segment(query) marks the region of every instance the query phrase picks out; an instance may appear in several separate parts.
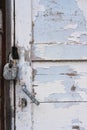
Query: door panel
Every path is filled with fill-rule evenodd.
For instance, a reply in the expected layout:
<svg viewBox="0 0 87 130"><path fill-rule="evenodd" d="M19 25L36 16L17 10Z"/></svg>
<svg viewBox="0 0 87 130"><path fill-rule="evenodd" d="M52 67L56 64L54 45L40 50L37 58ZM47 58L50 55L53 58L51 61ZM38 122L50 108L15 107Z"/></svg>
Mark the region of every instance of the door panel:
<svg viewBox="0 0 87 130"><path fill-rule="evenodd" d="M53 44L49 44L49 43L47 44L34 44L32 48L32 56L31 56L33 61L36 60L41 61L45 61L49 60L53 61L57 60L55 61L64 60L87 60L87 45L75 45L77 44L71 45L66 45L62 44L58 45L57 43Z"/></svg>
<svg viewBox="0 0 87 130"><path fill-rule="evenodd" d="M86 62L73 62L55 63L50 62L46 63L34 63L33 66L34 71L33 74L33 85L36 95L36 97L39 101L44 102L68 101L87 101L87 66L86 68L87 64Z"/></svg>
<svg viewBox="0 0 87 130"><path fill-rule="evenodd" d="M34 42L37 43L54 43L56 42L58 44L70 44L70 45L74 43L78 44L82 44L86 43L87 38L87 34L86 21L86 15L85 10L84 8L86 7L85 2L81 3L83 1L69 0L49 0L45 1L43 0L39 0L36 2L33 0L33 12L34 36ZM84 38L85 36L85 40ZM84 5L81 5L82 4Z"/></svg>
<svg viewBox="0 0 87 130"><path fill-rule="evenodd" d="M15 37L17 47L20 51L19 68L19 78L16 87L16 100L15 98L16 112L15 116L16 120L15 122L16 124L16 130L23 129L30 130L86 130L87 126L87 108L86 110L87 104L87 60L87 13L86 9L87 1L78 0L46 0L30 0L32 1L26 0L22 2L21 1L15 0L15 8L16 18L15 22L16 32ZM27 96L22 90L21 84L25 84L27 88L40 103L37 107ZM23 104L21 102L24 97L27 101L27 106L23 108Z"/></svg>
<svg viewBox="0 0 87 130"><path fill-rule="evenodd" d="M47 103L45 103L42 104L38 107L34 106L34 114L33 118L34 124L33 129L36 130L86 130L87 128L87 119L85 115L86 115L87 111L87 103L73 103L75 104L69 103L70 104L64 103L49 103L51 104Z"/></svg>
<svg viewBox="0 0 87 130"><path fill-rule="evenodd" d="M39 0L36 4L35 0L33 0L33 36L34 44L32 50L32 59L35 60L77 60L82 60L87 59L87 25L86 21L87 19L86 15L87 15L84 8L85 8L85 2L81 3L82 0L78 1L74 0L51 0L46 1L42 0Z"/></svg>
<svg viewBox="0 0 87 130"><path fill-rule="evenodd" d="M87 4L87 2L82 2L82 0L76 1L78 0L48 0L46 1L42 0L38 0L36 3L36 0L33 0L32 4L33 6L33 12L32 10L33 16L33 21L32 19L33 25L33 41L32 45L31 56L33 71L32 85L35 96L41 103L39 107L33 105L33 130L85 130L87 126L86 127L87 121L86 117L87 95L87 85L86 87L87 81L87 61L86 63L87 57L87 15L86 8L85 4Z"/></svg>

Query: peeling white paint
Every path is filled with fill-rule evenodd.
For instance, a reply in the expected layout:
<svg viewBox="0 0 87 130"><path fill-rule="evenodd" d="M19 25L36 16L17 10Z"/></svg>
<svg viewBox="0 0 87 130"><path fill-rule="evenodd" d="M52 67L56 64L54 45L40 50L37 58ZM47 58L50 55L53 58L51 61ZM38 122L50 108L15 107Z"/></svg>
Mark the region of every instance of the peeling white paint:
<svg viewBox="0 0 87 130"><path fill-rule="evenodd" d="M32 28L31 13L31 0L27 1L28 0L24 1L23 0L20 4L20 0L18 1L19 0L15 0L16 4L15 6L16 8L16 13L15 11L16 17L15 15L16 22L15 20L16 28L16 37L15 41L16 39L16 44L17 46L25 48L25 50L29 50L30 46L30 43L32 40L31 36L32 38Z"/></svg>
<svg viewBox="0 0 87 130"><path fill-rule="evenodd" d="M87 82L87 66L86 62L84 63L78 62L80 63L74 63L76 62L70 63L72 62L64 63L48 63L50 62L42 64L41 63L35 64L34 62L33 67L36 71L37 72L34 76L34 82L33 80L34 89L36 94L36 98L42 102L48 102L65 101L87 101L87 90L86 86ZM47 67L49 68L44 68ZM76 89L73 89L74 88Z"/></svg>
<svg viewBox="0 0 87 130"><path fill-rule="evenodd" d="M18 72L18 76L16 86L16 100L15 98L16 106L16 111L15 109L16 115L15 114L16 125L15 123L16 130L20 130L18 129L25 130L31 130L32 128L32 111L31 106L32 108L31 101L27 95L22 91L22 85L26 85L26 87L31 93L32 89L31 83L32 81L32 69L30 64L30 60L29 61L25 61L25 53L27 49L27 53L29 55L28 57L30 58L30 51L31 47L30 43L32 39L32 29L31 12L31 0L25 0L23 1L19 0L15 0L15 7L16 13L15 11L16 17L15 16L16 22L15 26L16 30L16 33L15 31L16 37L16 46L18 47L19 53L19 57L18 68L19 68ZM27 106L23 108L20 102L21 102L22 98L25 98L27 102Z"/></svg>
<svg viewBox="0 0 87 130"><path fill-rule="evenodd" d="M87 45L84 45L80 43L76 43L74 42L74 38L71 39L73 40L72 43L73 43L72 46L69 42L69 44L61 44L63 43L59 44L54 44L56 43L52 44L35 44L33 45L34 49L33 48L32 52L34 55L35 56L31 59L36 60L38 60L37 57L39 57L39 62L40 61L43 59L44 61L47 60L45 61L50 60L71 60L78 59L76 60L80 59L80 60L84 58L82 57L87 57ZM75 34L77 35L74 34L75 40L76 42L76 37L78 41L79 37L78 39L79 36L80 34L78 33ZM77 34L79 34L78 36Z"/></svg>
<svg viewBox="0 0 87 130"><path fill-rule="evenodd" d="M65 30L70 29L76 29L78 25L76 24L69 24L64 27Z"/></svg>
<svg viewBox="0 0 87 130"><path fill-rule="evenodd" d="M83 44L87 44L87 41L85 40L82 42L80 42L80 37L82 36L86 36L87 38L87 32L85 31L86 32L80 31L82 32L75 32L71 34L68 38L69 41L76 42L79 44L79 43Z"/></svg>
<svg viewBox="0 0 87 130"><path fill-rule="evenodd" d="M65 103L49 103L51 104L45 103L47 104L41 104L37 109L35 105L34 107L34 130L48 130L46 129L51 130L76 130L78 129L73 129L73 126L76 126L77 122L78 124L79 129L84 130L86 130L87 126L86 114L87 112L87 104L85 103L78 103L80 104L74 103L73 107L71 102L70 105L72 106L68 107L67 108L67 103L63 104ZM66 107L63 107L63 105L66 105Z"/></svg>
<svg viewBox="0 0 87 130"><path fill-rule="evenodd" d="M41 12L45 11L45 9L44 5L40 4L40 0L32 0L33 10L33 21L35 21L37 16L38 16L38 13Z"/></svg>
<svg viewBox="0 0 87 130"><path fill-rule="evenodd" d="M87 0L76 0L80 9L81 9L85 18L86 22L86 29L87 27Z"/></svg>
<svg viewBox="0 0 87 130"><path fill-rule="evenodd" d="M82 11L86 19L87 15L86 8L87 3L86 0L78 0L72 1L68 0L70 3L70 9L68 4L66 4L66 0L63 0L64 5L61 0L57 1L58 0L50 0L46 1L42 0L32 0L32 3L28 0L21 2L21 0L16 0L16 44L19 48L20 59L18 65L19 67L18 80L16 87L16 130L28 130L26 129L33 130L55 130L72 130L74 125L79 125L80 129L85 130L87 127L87 120L84 113L87 113L87 103L79 103L79 101L84 102L82 101L87 101L87 85L86 87L87 81L87 62L77 62L79 63L73 62L52 62L54 60L83 60L83 59L87 60L87 45L82 45L87 43L87 39L82 36L87 36L87 32L85 28L85 24L82 13ZM28 90L32 92L33 89L36 97L41 103L38 107L35 104L31 105L32 104L30 100L22 90L21 85L26 84ZM30 50L34 56L31 60L35 60L31 65L29 61L25 61L25 52L27 50L30 54ZM26 98L28 105L23 109L19 104L22 97ZM32 51L30 43L32 39L32 21L34 22L33 33L34 42L32 45ZM34 69L35 73L31 70ZM32 4L32 9L30 8ZM43 60L43 62L40 61Z"/></svg>

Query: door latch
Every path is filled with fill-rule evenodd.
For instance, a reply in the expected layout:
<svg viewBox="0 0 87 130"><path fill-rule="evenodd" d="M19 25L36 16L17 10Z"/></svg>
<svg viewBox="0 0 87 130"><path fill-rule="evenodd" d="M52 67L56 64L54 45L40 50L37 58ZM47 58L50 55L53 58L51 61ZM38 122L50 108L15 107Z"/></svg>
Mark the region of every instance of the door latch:
<svg viewBox="0 0 87 130"><path fill-rule="evenodd" d="M22 85L22 89L23 91L32 101L34 103L37 105L41 104L40 103L31 93L27 90L26 85Z"/></svg>

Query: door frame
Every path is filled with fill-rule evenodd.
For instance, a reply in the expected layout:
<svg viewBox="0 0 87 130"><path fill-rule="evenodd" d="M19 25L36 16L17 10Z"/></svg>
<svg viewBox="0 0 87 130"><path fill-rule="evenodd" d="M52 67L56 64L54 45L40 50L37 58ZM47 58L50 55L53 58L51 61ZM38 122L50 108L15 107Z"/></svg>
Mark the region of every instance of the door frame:
<svg viewBox="0 0 87 130"><path fill-rule="evenodd" d="M5 123L4 114L5 114L4 107L5 106L4 101L5 103L4 98L5 100L4 95L4 84L3 71L3 67L6 61L6 50L5 52L6 48L6 11L5 2L7 1L3 0L2 3L2 16L3 26L2 24L3 28L2 41L2 49L1 47L2 51L2 55L1 64L2 62L1 68L2 72L1 73L1 130L4 130Z"/></svg>
<svg viewBox="0 0 87 130"><path fill-rule="evenodd" d="M1 68L1 72L2 70L1 75L1 98L2 96L1 103L1 130L5 130L9 129L10 130L11 128L11 114L10 99L10 94L9 96L10 88L10 83L4 80L3 75L3 68L6 63L8 59L8 52L10 51L11 45L11 24L10 26L11 21L10 16L11 18L10 14L11 10L10 3L12 1L8 0L9 1L5 0L2 0L2 22L3 20L2 25L3 30L2 37L2 49L1 47L2 51L2 55L1 64L2 62Z"/></svg>

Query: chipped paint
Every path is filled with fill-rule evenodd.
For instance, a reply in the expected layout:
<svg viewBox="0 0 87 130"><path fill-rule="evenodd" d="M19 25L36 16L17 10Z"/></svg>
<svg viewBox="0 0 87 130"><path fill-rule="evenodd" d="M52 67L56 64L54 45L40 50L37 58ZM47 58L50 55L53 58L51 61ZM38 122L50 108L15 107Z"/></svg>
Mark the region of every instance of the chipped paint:
<svg viewBox="0 0 87 130"><path fill-rule="evenodd" d="M16 45L20 47L25 48L25 50L29 50L30 48L30 44L29 44L32 40L31 36L32 38L32 24L30 18L31 18L31 1L28 2L27 0L22 2L21 3L20 5L20 1L15 0L15 3L17 3L15 6L16 10L15 11L16 16L15 17L16 30L14 31L16 31L16 35L15 39L16 41ZM20 11L21 8L23 11ZM30 7L26 6L29 5Z"/></svg>
<svg viewBox="0 0 87 130"><path fill-rule="evenodd" d="M40 0L35 1L37 0L32 0L33 10L33 21L35 21L39 14L39 12L41 12L45 11L45 9L44 5L40 4Z"/></svg>
<svg viewBox="0 0 87 130"><path fill-rule="evenodd" d="M74 42L78 44L84 44L82 45L86 44L87 46L87 32L84 32L80 31L82 32L75 32L71 34L68 38L68 40ZM85 35L85 39L84 37ZM82 39L82 40L81 41L81 39Z"/></svg>
<svg viewBox="0 0 87 130"><path fill-rule="evenodd" d="M17 80L15 94L16 94L15 103L16 107L15 105L15 126L16 130L22 129L21 130L27 129L31 130L32 128L32 113L32 105L30 100L27 96L22 90L22 85L26 85L28 90L31 92L32 92L32 85L31 87L32 79L32 70L30 58L31 44L30 45L32 38L32 29L31 12L31 0L26 0L21 2L21 0L15 0L15 15L16 13L15 20L15 30L16 30L15 34L15 38L16 46L18 47L19 55L18 68L19 68ZM24 106L23 99L25 99L27 103L28 104Z"/></svg>
<svg viewBox="0 0 87 130"><path fill-rule="evenodd" d="M76 29L78 25L76 24L69 24L64 27L65 30L70 29Z"/></svg>
<svg viewBox="0 0 87 130"><path fill-rule="evenodd" d="M86 45L78 44L79 43L75 44L73 40L73 43L71 42L72 43L71 46L69 42L69 44L61 44L63 43L59 44L55 43L57 44L48 44L50 43L46 44L37 44L33 45L32 55L33 54L32 60L37 60L42 61L40 60L46 61L44 60L48 61L46 60L53 60L51 61L56 60L80 60L87 59L87 43ZM72 39L74 40L74 38ZM37 58L38 57L40 58Z"/></svg>
<svg viewBox="0 0 87 130"><path fill-rule="evenodd" d="M82 62L74 63L76 62L60 63L48 63L50 62L42 64L40 63L36 63L38 64L33 63L34 66L33 67L37 73L34 74L34 79L33 84L36 94L36 98L42 102L47 102L64 101L86 101L87 99L87 90L86 86L87 82L87 74L86 63L80 63Z"/></svg>
<svg viewBox="0 0 87 130"><path fill-rule="evenodd" d="M72 128L75 128L77 125L80 129L81 130L86 130L87 126L87 125L86 121L87 122L86 118L85 113L87 113L87 108L86 110L87 104L85 103L81 103L77 104L77 103L72 106L73 107L66 108L68 107L64 108L61 106L65 103L54 103L57 105L58 104L60 107L59 108L53 105L55 104L51 103L47 103L45 104L41 104L39 107L39 109L34 106L34 130L44 130L46 129L55 130L53 129L58 130L72 130ZM74 130L76 129L73 129Z"/></svg>
<svg viewBox="0 0 87 130"><path fill-rule="evenodd" d="M19 50L20 60L19 58L18 67L19 67L18 80L16 86L16 130L23 129L36 130L67 130L86 130L87 126L87 121L85 113L87 113L87 85L86 87L87 81L87 62L81 62L82 59L87 60L87 22L86 13L87 15L86 8L86 0L55 0L46 0L48 1L40 0L32 0L32 3L28 0L23 1L23 2L15 0L16 4L16 44ZM38 107L32 103L23 91L22 92L21 85L26 84L28 90L33 93L33 95L42 103ZM27 106L23 107L20 101L24 98L27 102ZM65 62L67 60L71 60L74 62ZM75 60L81 60L79 62L75 62ZM32 9L30 8L32 4Z"/></svg>
<svg viewBox="0 0 87 130"><path fill-rule="evenodd" d="M85 0L76 0L80 9L81 9L85 18L86 22L86 29L87 27L87 8L86 4L87 6L87 1Z"/></svg>
<svg viewBox="0 0 87 130"><path fill-rule="evenodd" d="M44 11L38 11L38 15L35 21L34 20L34 25L33 29L34 33L34 42L37 43L45 43L54 42L58 42L65 43L63 42L69 43L68 38L73 32L83 31L87 31L86 28L86 23L84 13L84 11L86 15L86 8L83 8L87 6L86 5L86 0L84 0L85 2L84 2L81 0L71 0L73 1L67 0L55 0L55 2L49 0L45 2L44 0L40 0L41 5L43 5L45 9ZM33 3L33 8L36 8L38 7L34 5L35 0ZM37 8L36 10L37 13ZM81 9L80 7L81 5ZM68 5L70 6L67 6Z"/></svg>

